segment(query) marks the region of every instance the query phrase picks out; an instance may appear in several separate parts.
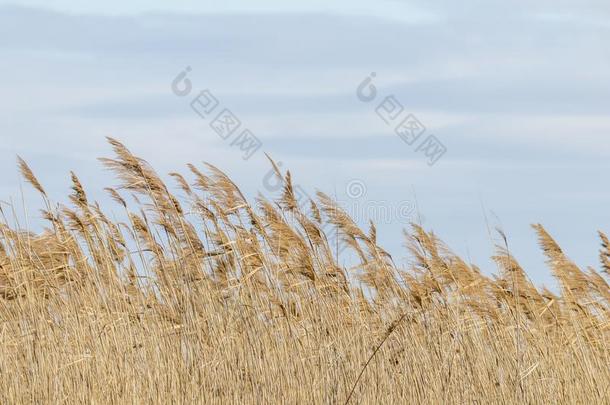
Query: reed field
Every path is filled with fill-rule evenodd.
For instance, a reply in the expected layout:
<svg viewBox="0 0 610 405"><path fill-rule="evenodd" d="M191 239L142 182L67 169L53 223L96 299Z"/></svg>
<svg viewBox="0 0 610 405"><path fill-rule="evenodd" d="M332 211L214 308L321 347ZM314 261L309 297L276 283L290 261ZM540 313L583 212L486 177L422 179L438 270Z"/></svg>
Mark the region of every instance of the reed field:
<svg viewBox="0 0 610 405"><path fill-rule="evenodd" d="M18 166L26 181L39 193L44 230L33 232L17 220L20 207L2 203L0 226L0 403L100 403L128 404L255 403L319 404L370 403L480 404L484 403L573 404L610 403L610 240L600 231L600 268L580 269L540 224L532 226L558 287L551 290L534 285L514 257L501 230L493 257L497 267L493 276L457 256L430 231L414 223L402 236L409 265L400 266L378 242L374 223L363 229L329 196L320 192L305 205L296 200L290 173L273 166L284 187L279 194L248 201L233 181L214 165L189 166L182 174L171 172L172 184L166 185L150 166L115 139L109 139L114 156L100 160L117 178L115 186L106 190L115 202L106 208L91 200L76 174L72 174L72 193L63 201L52 201L26 162L19 158ZM339 250L334 234L346 248Z"/></svg>

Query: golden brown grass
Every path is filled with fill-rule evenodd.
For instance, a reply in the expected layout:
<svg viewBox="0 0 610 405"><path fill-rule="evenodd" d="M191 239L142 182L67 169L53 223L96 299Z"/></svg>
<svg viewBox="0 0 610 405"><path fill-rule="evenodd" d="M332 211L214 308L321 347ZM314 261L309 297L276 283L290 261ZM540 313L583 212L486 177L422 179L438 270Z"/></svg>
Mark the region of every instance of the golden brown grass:
<svg viewBox="0 0 610 405"><path fill-rule="evenodd" d="M351 403L610 403L609 338L610 292L606 279L610 271L610 242L602 233L601 271L579 269L540 224L534 226L550 268L561 287L558 294L534 286L504 243L494 255L500 271L492 278L453 254L435 235L414 224L405 237L413 264L401 269L377 242L375 226L365 232L331 199L322 193L304 210L296 202L290 176L277 172L284 182L283 192L272 202L260 196L252 206L232 181L214 165L201 169L189 164L191 181L173 172L181 198L175 196L146 162L134 156L120 142L110 139L116 157L102 161L120 180L120 187L106 189L124 214L125 221L114 221L87 194L74 173L69 205L54 205L24 160L18 161L23 176L42 195L47 230L36 235L12 225L10 207L3 206L0 228L0 403L344 403L351 395ZM330 223L356 260L348 269L342 266L324 231Z"/></svg>

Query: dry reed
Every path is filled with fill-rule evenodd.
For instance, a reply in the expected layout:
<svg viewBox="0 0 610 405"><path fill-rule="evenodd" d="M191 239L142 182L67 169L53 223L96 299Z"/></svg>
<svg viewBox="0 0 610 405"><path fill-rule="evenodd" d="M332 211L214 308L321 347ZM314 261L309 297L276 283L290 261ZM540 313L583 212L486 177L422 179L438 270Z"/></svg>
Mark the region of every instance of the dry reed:
<svg viewBox="0 0 610 405"><path fill-rule="evenodd" d="M215 166L189 167L191 181L179 173L171 173L183 198L176 197L146 162L135 156L122 143L109 138L116 157L101 160L118 177L120 185L106 189L123 213L116 222L91 200L74 172L68 205L54 205L28 165L19 158L19 166L25 179L42 195L46 228L37 235L10 223L11 206L1 206L0 239L0 402L10 403L343 403L350 397L353 403L610 403L609 345L610 293L607 281L610 270L610 241L601 233L601 271L583 270L573 263L540 224L534 226L551 270L560 287L557 293L536 287L505 245L498 247L494 259L498 266L497 276L487 276L455 255L433 234L416 225L404 235L413 263L407 268L397 267L388 253L378 245L374 223L366 233L334 201L322 192L304 208L296 202L291 175L275 170L284 188L275 201L259 196L252 206L232 180ZM342 266L327 230L338 233L355 263L348 268Z"/></svg>

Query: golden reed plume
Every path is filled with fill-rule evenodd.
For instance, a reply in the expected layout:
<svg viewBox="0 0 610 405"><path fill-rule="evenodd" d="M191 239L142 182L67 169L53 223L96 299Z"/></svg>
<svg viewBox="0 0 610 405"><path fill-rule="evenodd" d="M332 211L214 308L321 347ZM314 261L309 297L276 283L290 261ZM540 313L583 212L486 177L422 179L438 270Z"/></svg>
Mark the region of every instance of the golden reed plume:
<svg viewBox="0 0 610 405"><path fill-rule="evenodd" d="M19 158L19 167L24 177L44 198L43 220L49 225L39 234L23 229L7 216L15 207L0 206L0 402L5 403L466 403L610 403L610 293L607 278L610 274L610 241L601 231L601 271L579 269L540 224L533 226L559 288L556 293L534 285L506 245L498 246L493 258L499 267L496 276L487 275L451 252L434 234L415 224L404 234L411 261L407 268L397 266L388 252L379 246L374 223L365 231L334 201L323 192L302 207L295 197L292 175L270 162L283 189L274 201L260 195L251 203L225 173L210 164L202 168L188 164L189 174L170 173L180 195L174 195L148 163L132 154L120 141L108 139L116 156L101 162L115 174L120 184L106 189L116 212L107 211L90 199L81 181L71 172L72 191L66 204L53 204L27 163ZM346 250L339 254L332 236L337 234Z"/></svg>

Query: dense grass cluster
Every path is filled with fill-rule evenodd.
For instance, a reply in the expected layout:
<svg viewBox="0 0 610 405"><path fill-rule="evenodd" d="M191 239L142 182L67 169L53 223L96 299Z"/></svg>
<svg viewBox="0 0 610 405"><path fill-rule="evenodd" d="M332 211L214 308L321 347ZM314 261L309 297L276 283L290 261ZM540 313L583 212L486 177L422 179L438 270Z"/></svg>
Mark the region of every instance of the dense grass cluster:
<svg viewBox="0 0 610 405"><path fill-rule="evenodd" d="M295 200L290 174L273 167L284 188L274 202L261 196L251 205L227 175L209 164L204 170L189 164L191 181L173 172L181 198L175 196L146 162L134 156L120 142L110 139L116 157L101 161L119 177L120 187L107 189L126 220L117 221L89 198L77 177L72 174L73 190L66 205L53 203L26 163L20 160L21 173L43 198L47 230L36 235L16 225L10 207L3 205L0 227L0 403L153 403L273 403L366 403L610 403L610 291L606 278L610 272L610 242L602 233L601 271L579 269L541 226L534 225L551 271L558 281L558 294L534 286L504 243L494 255L498 275L490 277L452 253L434 234L415 225L404 235L412 265L401 269L377 242L375 225L364 231L331 198L321 193L304 207ZM353 265L346 267L327 231L338 234Z"/></svg>

